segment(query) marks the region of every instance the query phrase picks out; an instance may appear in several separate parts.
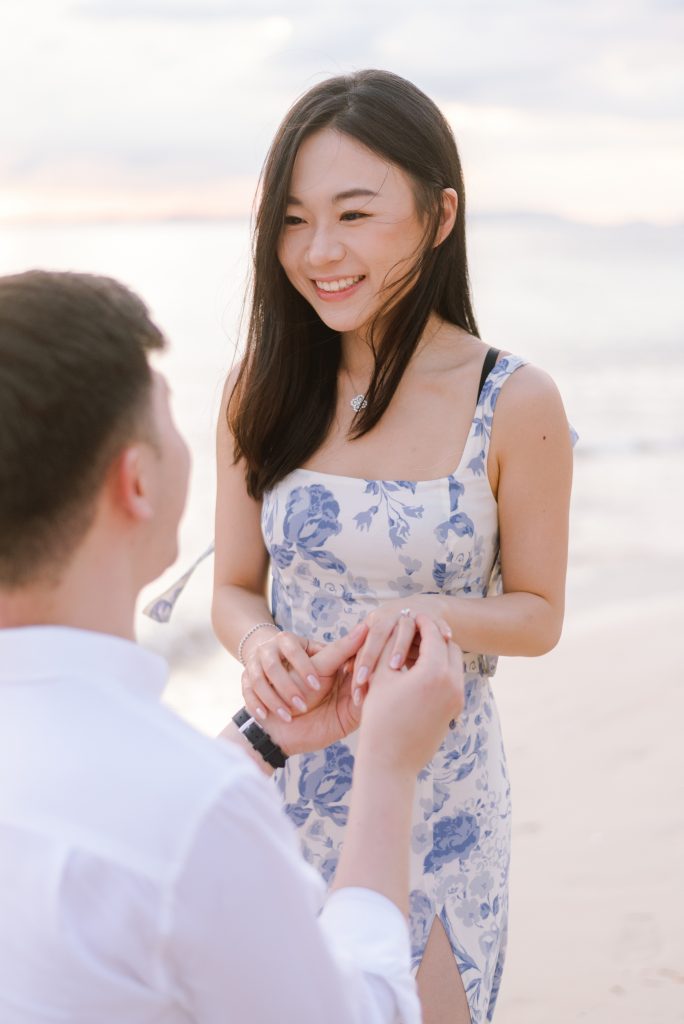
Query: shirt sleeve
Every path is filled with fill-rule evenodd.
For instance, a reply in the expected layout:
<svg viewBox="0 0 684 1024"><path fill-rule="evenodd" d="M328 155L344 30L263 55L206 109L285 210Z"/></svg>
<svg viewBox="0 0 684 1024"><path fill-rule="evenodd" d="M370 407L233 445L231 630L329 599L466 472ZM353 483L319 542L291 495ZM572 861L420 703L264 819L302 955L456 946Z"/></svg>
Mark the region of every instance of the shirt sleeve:
<svg viewBox="0 0 684 1024"><path fill-rule="evenodd" d="M193 1020L206 1024L241 1020L256 1024L290 1021L307 1024L420 1024L420 1011L410 968L408 928L398 908L379 894L363 889L341 889L332 895L319 915L324 896L324 883L301 856L294 830L285 816L273 786L250 764L238 780L226 785L202 819L173 888L166 947L168 976L178 999Z"/></svg>
<svg viewBox="0 0 684 1024"><path fill-rule="evenodd" d="M410 970L411 951L409 931L406 920L397 906L386 897L373 890L349 887L337 890L328 897L321 913L319 921L329 949L339 967L346 970L349 976L348 984L353 985L359 976L359 967L363 969L363 985L373 990L379 1004L387 999L396 1016L383 1016L382 1020L399 1020L403 1022L419 1022L421 1018L415 982Z"/></svg>

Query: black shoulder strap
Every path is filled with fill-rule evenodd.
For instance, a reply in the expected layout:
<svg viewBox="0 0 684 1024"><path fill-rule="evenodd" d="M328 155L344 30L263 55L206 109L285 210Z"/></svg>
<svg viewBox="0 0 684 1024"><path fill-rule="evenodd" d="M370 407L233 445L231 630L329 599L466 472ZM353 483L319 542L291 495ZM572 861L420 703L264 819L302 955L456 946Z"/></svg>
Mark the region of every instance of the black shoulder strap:
<svg viewBox="0 0 684 1024"><path fill-rule="evenodd" d="M488 376L495 364L500 353L500 350L490 347L487 352L484 360L478 388L478 394L477 398L478 402L485 382Z"/></svg>

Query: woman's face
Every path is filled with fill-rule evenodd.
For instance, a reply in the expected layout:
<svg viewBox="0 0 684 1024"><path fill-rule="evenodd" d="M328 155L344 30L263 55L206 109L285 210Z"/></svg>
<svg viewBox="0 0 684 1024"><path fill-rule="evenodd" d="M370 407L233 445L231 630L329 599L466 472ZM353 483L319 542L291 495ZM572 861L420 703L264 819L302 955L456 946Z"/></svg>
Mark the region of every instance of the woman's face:
<svg viewBox="0 0 684 1024"><path fill-rule="evenodd" d="M300 147L294 165L285 220L278 247L278 257L289 280L329 327L344 334L362 329L392 293L391 287L409 271L423 246L424 225L417 212L410 178L400 169L347 135L325 128L307 138Z"/></svg>

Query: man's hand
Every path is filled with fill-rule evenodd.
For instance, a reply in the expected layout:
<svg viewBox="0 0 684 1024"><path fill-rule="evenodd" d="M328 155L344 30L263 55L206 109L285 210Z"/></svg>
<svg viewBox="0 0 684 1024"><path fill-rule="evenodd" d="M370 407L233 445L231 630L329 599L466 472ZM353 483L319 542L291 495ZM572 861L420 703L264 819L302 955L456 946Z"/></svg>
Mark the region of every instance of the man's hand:
<svg viewBox="0 0 684 1024"><path fill-rule="evenodd" d="M363 723L361 727L358 754L382 767L398 773L416 774L432 757L446 734L449 721L460 716L464 702L463 656L459 647L445 637L439 625L428 616L418 614L414 623L420 639L417 658L412 666L404 671L396 671L392 666L393 645L391 636L382 652L363 704Z"/></svg>

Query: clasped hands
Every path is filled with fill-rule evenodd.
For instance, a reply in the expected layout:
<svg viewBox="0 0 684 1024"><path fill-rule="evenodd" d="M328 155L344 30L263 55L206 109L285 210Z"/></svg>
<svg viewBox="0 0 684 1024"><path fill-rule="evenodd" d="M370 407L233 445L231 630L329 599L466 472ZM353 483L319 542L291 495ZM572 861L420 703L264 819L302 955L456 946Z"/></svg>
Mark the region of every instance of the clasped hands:
<svg viewBox="0 0 684 1024"><path fill-rule="evenodd" d="M400 607L401 602L390 602L368 616L349 633L331 644L321 645L287 632L280 632L254 646L248 654L242 681L245 706L285 751L291 754L325 747L358 728L363 710L365 718L381 712L386 725L400 729L411 721L415 729L415 715L432 714L446 729L446 722L460 713L463 705L462 654L451 640L451 630L445 621L420 612L420 604L414 599L411 607ZM377 711L367 711L370 704Z"/></svg>

